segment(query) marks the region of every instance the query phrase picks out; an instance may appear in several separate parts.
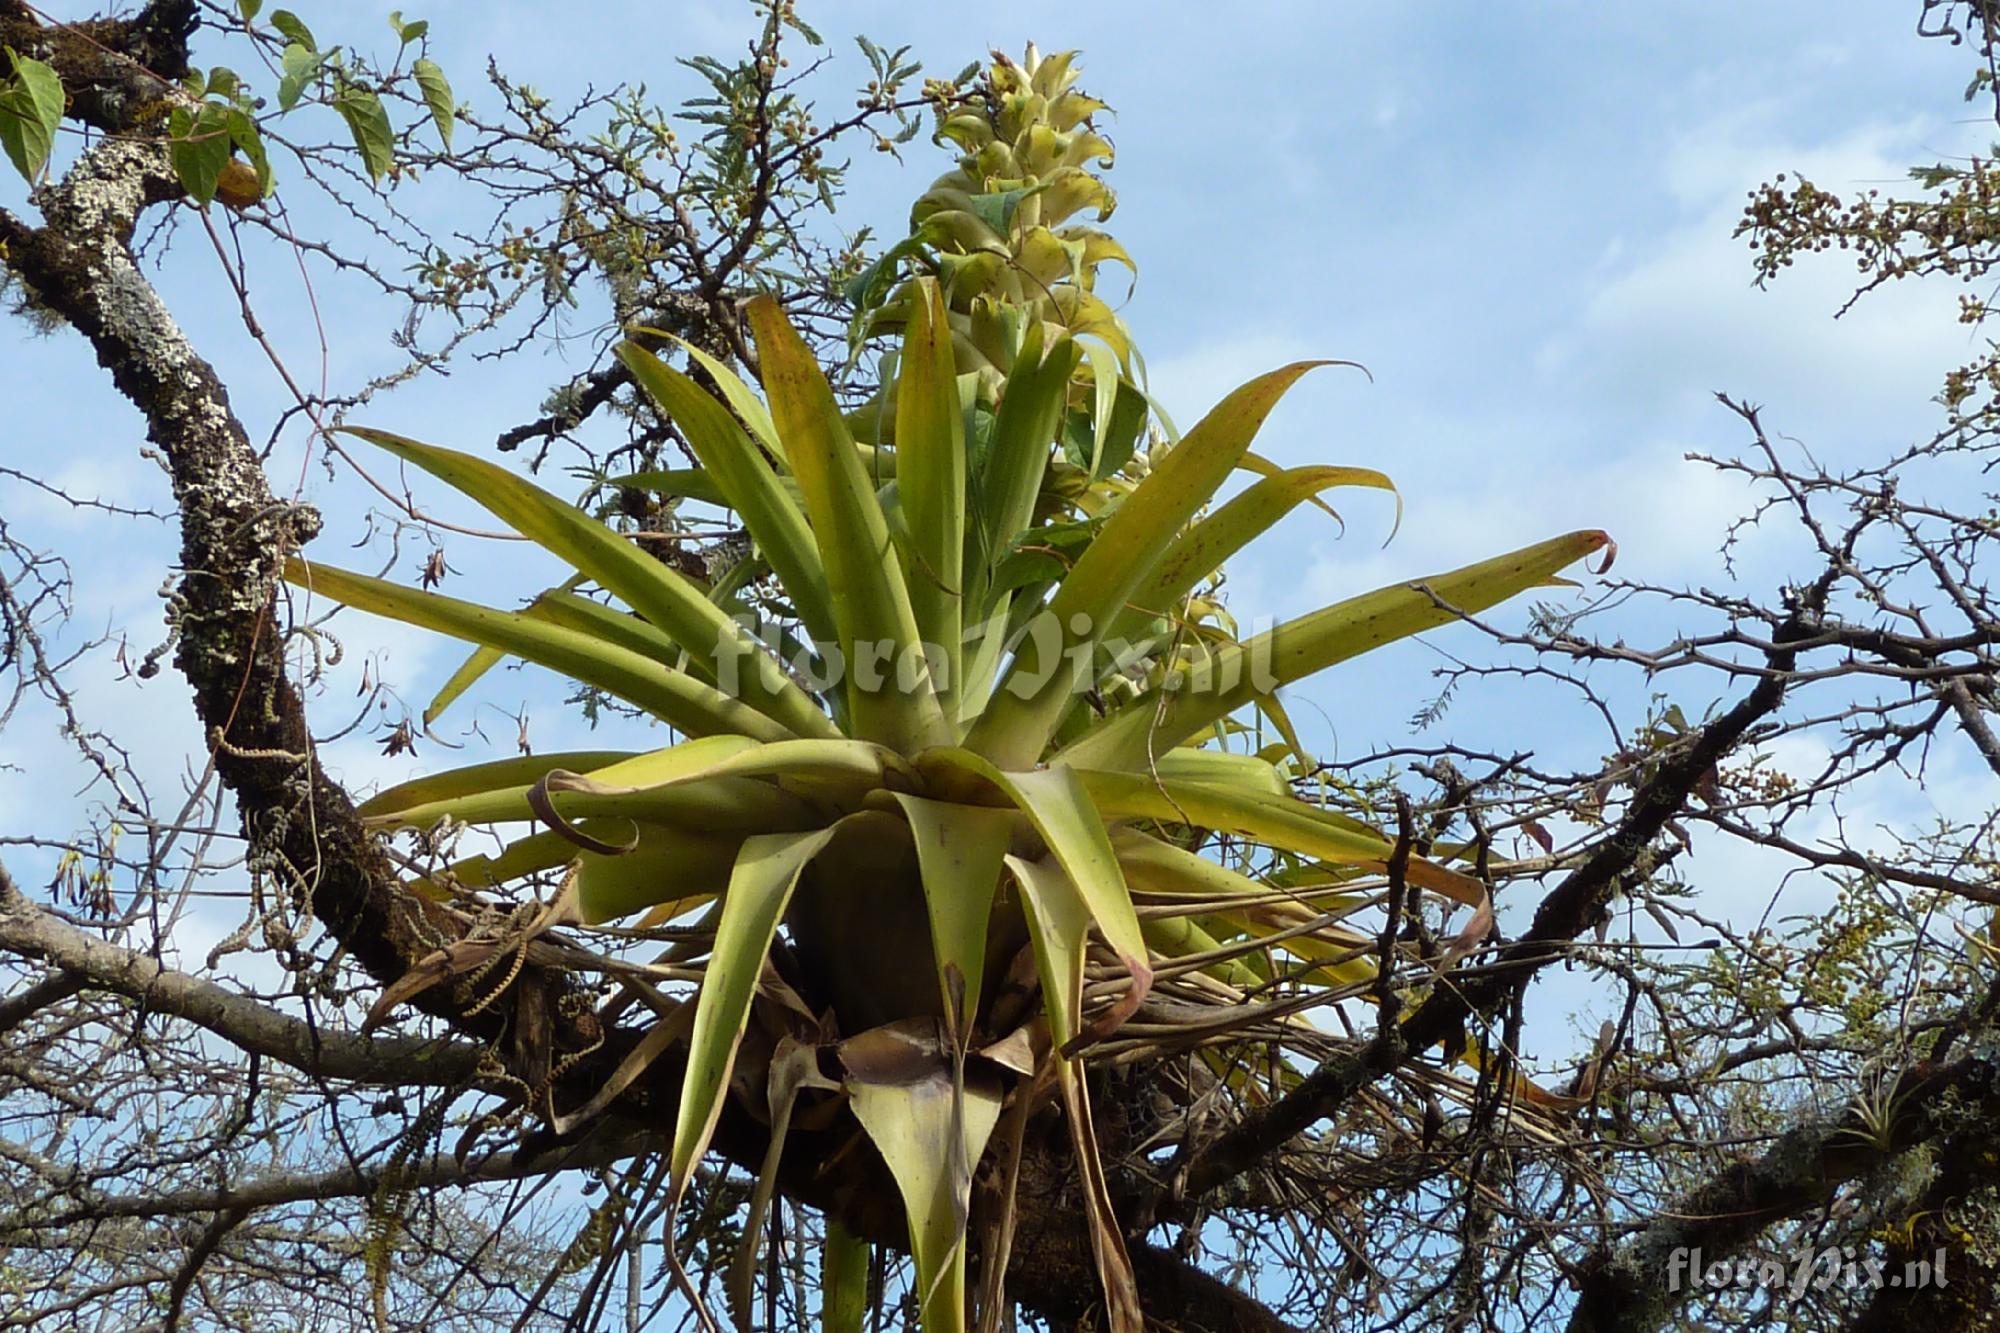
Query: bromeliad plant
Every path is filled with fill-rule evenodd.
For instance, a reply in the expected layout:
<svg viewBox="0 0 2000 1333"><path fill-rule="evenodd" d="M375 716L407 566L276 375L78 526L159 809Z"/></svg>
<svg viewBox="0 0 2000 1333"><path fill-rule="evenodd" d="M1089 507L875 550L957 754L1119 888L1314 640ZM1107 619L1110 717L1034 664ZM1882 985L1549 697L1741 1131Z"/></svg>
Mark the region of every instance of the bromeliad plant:
<svg viewBox="0 0 2000 1333"><path fill-rule="evenodd" d="M1321 466L1276 471L1210 509L1283 393L1317 363L1295 363L1248 382L1079 519L1048 498L1083 352L1047 312L996 324L1009 340L999 383L960 361L947 292L919 279L902 310L891 432L859 444L817 360L773 300L748 303L763 392L702 351L685 349L715 392L633 342L618 351L754 542L753 566L707 583L654 558L627 537L491 461L378 431L352 431L459 490L569 565L575 576L520 611L491 608L296 559L286 577L322 596L479 645L467 673L504 654L542 665L637 707L685 738L653 749L524 757L423 777L379 794L362 812L385 831L540 822L548 828L427 875L413 892L473 894L559 871L574 922L691 923L669 958L690 994L645 993L658 1019L633 1062L681 1042L688 1054L669 1163L678 1202L732 1095L768 1111L771 1148L730 1292L743 1304L780 1151L793 1116L857 1126L879 1152L900 1194L926 1329L965 1328L971 1180L1003 1117L1059 1113L1071 1139L1112 1325L1139 1328L1137 1293L1098 1157L1083 1067L1096 1056L1218 1050L1309 1026L1299 1012L1370 992L1379 956L1375 936L1348 927L1396 850L1379 832L1295 795L1292 746L1242 753L1240 714L1314 672L1543 583L1609 539L1576 531L1486 562L1369 592L1238 641L1187 609L1225 557L1331 486L1388 486L1370 469ZM850 1327L840 1295L867 1266L865 1245L829 1223L827 1326ZM1447 865L1409 858L1406 877L1491 923L1484 885ZM566 1127L597 1111L636 1071L628 1060L599 1098L557 1116ZM999 1298L999 1260L985 1266L983 1305ZM1216 834L1232 840L1230 865L1203 849ZM1283 981L1284 1005L1246 1003ZM1242 1080L1242 1065L1217 1055L1217 1076ZM746 578L781 591L747 603ZM1007 1242L1005 1216L980 1233Z"/></svg>

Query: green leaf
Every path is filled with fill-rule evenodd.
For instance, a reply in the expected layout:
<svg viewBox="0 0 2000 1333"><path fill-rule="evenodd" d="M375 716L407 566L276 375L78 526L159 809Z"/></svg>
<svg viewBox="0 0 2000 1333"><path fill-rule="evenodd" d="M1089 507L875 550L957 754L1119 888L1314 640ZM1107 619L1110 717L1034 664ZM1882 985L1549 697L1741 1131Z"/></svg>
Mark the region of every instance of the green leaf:
<svg viewBox="0 0 2000 1333"><path fill-rule="evenodd" d="M968 774L997 789L1028 818L1132 979L1126 993L1085 1036L1101 1037L1113 1031L1137 1009L1151 986L1152 972L1133 904L1092 795L1076 772L1062 766L1023 772L1006 772L968 749L940 749L920 756L920 767L929 772Z"/></svg>
<svg viewBox="0 0 2000 1333"><path fill-rule="evenodd" d="M401 11L393 9L388 16L388 22L391 29L398 37L404 46L417 41L427 34L429 25L427 20L417 20L406 23L402 20Z"/></svg>
<svg viewBox="0 0 2000 1333"><path fill-rule="evenodd" d="M798 792L823 804L857 806L884 785L910 786L917 781L914 771L897 753L865 741L846 739L815 739L760 743L733 737L710 737L677 745L591 775L566 779L552 790L615 797L667 791L677 786L718 777L767 777L781 790ZM696 763L688 758L689 752L704 746L718 746L714 759ZM642 801L619 808L644 818L645 806ZM726 750L719 747L724 740L742 742Z"/></svg>
<svg viewBox="0 0 2000 1333"><path fill-rule="evenodd" d="M715 380L724 401L760 446L781 464L787 462L786 450L767 406L750 386L725 363L687 340L674 335L667 335Z"/></svg>
<svg viewBox="0 0 2000 1333"><path fill-rule="evenodd" d="M255 121L239 107L231 107L228 113L227 122L230 141L241 151L256 173L260 198L269 196L272 185L272 172L262 135Z"/></svg>
<svg viewBox="0 0 2000 1333"><path fill-rule="evenodd" d="M1001 1111L1002 1097L997 1087L975 1081L959 1087L950 1060L931 1043L888 1028L861 1034L841 1045L851 1109L894 1176L904 1202L915 1265L920 1327L927 1333L963 1333L966 1328L966 1233L973 1165L980 1159Z"/></svg>
<svg viewBox="0 0 2000 1333"><path fill-rule="evenodd" d="M433 697L422 715L423 726L427 731L447 709L468 689L505 658L505 654L496 649L481 646L474 650ZM581 575L558 588L542 594L522 613L544 619L550 618L539 609L554 592L569 590L582 583Z"/></svg>
<svg viewBox="0 0 2000 1333"><path fill-rule="evenodd" d="M1220 750L1180 747L1157 756L1150 772L1164 781L1197 781L1220 784L1279 798L1292 798L1292 789L1271 763L1257 756Z"/></svg>
<svg viewBox="0 0 2000 1333"><path fill-rule="evenodd" d="M688 378L636 344L627 342L616 353L651 397L678 426L719 496L719 502L736 511L782 584L810 634L818 644L837 642L836 623L821 555L803 513L761 451L723 405Z"/></svg>
<svg viewBox="0 0 2000 1333"><path fill-rule="evenodd" d="M821 1251L821 1284L822 1301L821 1326L825 1333L863 1333L867 1305L870 1246L866 1240L850 1232L835 1217L827 1216Z"/></svg>
<svg viewBox="0 0 2000 1333"><path fill-rule="evenodd" d="M1237 466L1254 435L1287 388L1320 362L1300 362L1257 378L1231 394L1173 447L1107 520L1102 531L1061 584L1045 613L1056 633L1026 638L989 706L966 738L967 746L993 759L1002 768L1018 769L1038 761L1071 698L1066 662L1087 660L1175 536Z"/></svg>
<svg viewBox="0 0 2000 1333"><path fill-rule="evenodd" d="M1030 860L1010 854L1004 858L1023 896L1049 1025L1058 1051L1066 1051L1079 1038L1089 911L1071 878L1053 857Z"/></svg>
<svg viewBox="0 0 2000 1333"><path fill-rule="evenodd" d="M451 87L441 68L429 58L419 58L413 63L412 73L418 84L443 146L449 152L455 121L455 101ZM406 32L403 39L406 43L417 39L428 25L424 23L410 25L413 32Z"/></svg>
<svg viewBox="0 0 2000 1333"><path fill-rule="evenodd" d="M1611 543L1604 531L1583 530L1526 547L1504 555L1419 580L1384 587L1281 624L1246 642L1221 649L1204 678L1184 682L1162 709L1156 688L1092 727L1063 749L1062 757L1082 768L1121 769L1142 765L1146 753L1163 753L1262 695L1380 646L1457 620L1459 611L1475 615L1531 587L1544 584L1563 568Z"/></svg>
<svg viewBox="0 0 2000 1333"><path fill-rule="evenodd" d="M378 182L388 174L394 163L394 133L382 104L374 93L358 85L343 81L332 102L333 107L345 121L370 178Z"/></svg>
<svg viewBox="0 0 2000 1333"><path fill-rule="evenodd" d="M636 847L615 857L580 850L566 842L569 858L579 860L578 906L586 924L597 924L678 900L690 908L723 892L740 852L741 840L712 831L639 823ZM598 821L584 821L584 831L589 832ZM606 836L618 836L615 830L606 830Z"/></svg>
<svg viewBox="0 0 2000 1333"><path fill-rule="evenodd" d="M314 81L326 58L307 44L293 42L284 49L281 62L282 71L277 94L278 103L282 111L289 111L297 105L307 87Z"/></svg>
<svg viewBox="0 0 2000 1333"><path fill-rule="evenodd" d="M1203 781L1163 779L1144 774L1085 771L1077 776L1099 816L1108 823L1138 819L1244 835L1262 844L1291 850L1337 864L1359 866L1378 871L1384 869L1394 846L1380 835L1292 797ZM1475 908L1486 899L1482 882L1414 856L1408 866L1409 881Z"/></svg>
<svg viewBox="0 0 2000 1333"><path fill-rule="evenodd" d="M1145 396L1126 382L1115 354L1105 344L1094 338L1083 345L1092 372L1094 409L1091 417L1087 448L1077 462L1093 480L1116 474L1132 456L1148 408Z"/></svg>
<svg viewBox="0 0 2000 1333"><path fill-rule="evenodd" d="M263 0L238 0L238 7L241 17L246 24L252 23L262 8Z"/></svg>
<svg viewBox="0 0 2000 1333"><path fill-rule="evenodd" d="M1088 1092L1079 1064L1062 1053L1080 1039L1079 1025L1089 913L1075 884L1052 856L1032 861L1010 854L1005 860L1022 892L1056 1051L1054 1064L1083 1186L1083 1198L1100 1284L1112 1306L1112 1328L1142 1328L1130 1262L1117 1226L1092 1123Z"/></svg>
<svg viewBox="0 0 2000 1333"><path fill-rule="evenodd" d="M897 380L895 435L898 462L897 487L916 560L909 592L916 623L924 642L939 647L943 669L936 688L941 703L949 710L953 694L961 687L961 595L963 587L966 476L964 418L946 308L936 282L924 278L913 288Z"/></svg>
<svg viewBox="0 0 2000 1333"><path fill-rule="evenodd" d="M844 297L855 313L850 330L850 341L857 346L867 327L869 315L880 308L895 288L895 281L901 272L901 261L910 255L923 253L925 247L920 237L912 236L899 241L848 281L843 290Z"/></svg>
<svg viewBox="0 0 2000 1333"><path fill-rule="evenodd" d="M1065 397L1079 354L1075 342L1061 337L1043 353L1041 323L1032 322L1010 372L994 423L992 441L981 472L975 541L976 553L988 572L1008 557L1016 536L1030 527L1051 450L1061 422ZM994 606L990 572L974 594L981 616L992 613Z"/></svg>
<svg viewBox="0 0 2000 1333"><path fill-rule="evenodd" d="M657 629L644 621L558 589L542 594L520 614L593 635L653 659L666 661L678 656L678 648ZM496 649L481 647L474 650L435 695L423 714L423 725L428 728L471 686L507 656Z"/></svg>
<svg viewBox="0 0 2000 1333"><path fill-rule="evenodd" d="M789 742L772 748L736 735L700 737L579 774L545 762L532 782L474 792L370 815L371 824L426 828L445 816L469 823L499 823L545 817L551 809L564 820L620 818L690 828L741 832L813 826L824 803L809 802L795 792L844 788L849 794L881 783L883 767L878 760L871 770L851 756L813 756L811 747L868 747L862 742ZM783 772L782 781L757 780Z"/></svg>
<svg viewBox="0 0 2000 1333"><path fill-rule="evenodd" d="M733 733L765 740L789 739L792 733L752 707L681 671L567 628L483 606L292 558L285 565L285 579L355 608L505 651L602 689L641 708L694 736Z"/></svg>
<svg viewBox="0 0 2000 1333"><path fill-rule="evenodd" d="M671 1200L669 1215L675 1215L719 1119L736 1051L747 1025L750 1007L778 923L805 867L831 840L841 824L811 831L755 835L744 841L725 892L713 948L697 1001L670 1162Z"/></svg>
<svg viewBox="0 0 2000 1333"><path fill-rule="evenodd" d="M542 594L524 613L595 636L656 660L671 661L678 657L679 647L656 626L631 614L566 591L557 590Z"/></svg>
<svg viewBox="0 0 2000 1333"><path fill-rule="evenodd" d="M22 56L7 48L14 75L0 89L0 143L19 172L32 184L39 178L49 159L65 106L65 96L59 76L49 64Z"/></svg>
<svg viewBox="0 0 2000 1333"><path fill-rule="evenodd" d="M470 821L493 822L534 817L528 801L529 790L559 770L570 775L605 775L627 793L706 773L718 762L758 748L759 743L741 735L721 734L691 739L650 752L610 754L604 762L591 762L600 752L527 756L491 762L411 780L375 796L362 807L363 818L372 823L424 824L448 814ZM605 809L584 810L585 815L630 813L631 806Z"/></svg>
<svg viewBox="0 0 2000 1333"><path fill-rule="evenodd" d="M967 201L970 211L995 232L1004 237L1009 233L1013 220L1021 205L1026 199L1042 191L1044 185L969 196Z"/></svg>
<svg viewBox="0 0 2000 1333"><path fill-rule="evenodd" d="M281 9L273 12L270 22L278 32L288 38L290 42L303 46L309 51L317 51L317 44L309 28L295 14L288 10Z"/></svg>
<svg viewBox="0 0 2000 1333"><path fill-rule="evenodd" d="M1254 484L1176 538L1161 557L1143 588L1132 597L1133 609L1122 616L1113 633L1129 632L1140 619L1173 613L1184 596L1251 541L1267 531L1299 504L1327 489L1346 485L1396 491L1389 477L1374 469L1334 466L1307 466L1284 471Z"/></svg>
<svg viewBox="0 0 2000 1333"><path fill-rule="evenodd" d="M578 751L514 757L430 774L387 788L360 804L356 811L365 819L376 819L425 804L508 788L525 789L553 768L587 772L639 756L627 751Z"/></svg>
<svg viewBox="0 0 2000 1333"><path fill-rule="evenodd" d="M962 998L963 1010L958 1016L961 1036L968 1035L983 983L989 916L1005 853L1018 818L1012 810L955 804L900 792L894 793L913 829L945 1014ZM961 988L956 998L946 977L950 968L957 971Z"/></svg>
<svg viewBox="0 0 2000 1333"><path fill-rule="evenodd" d="M214 199L220 175L231 159L230 110L213 102L203 104L195 115L188 117L184 108L178 108L170 117L170 161L182 186L197 204L205 207Z"/></svg>
<svg viewBox="0 0 2000 1333"><path fill-rule="evenodd" d="M517 531L557 555L625 602L689 654L690 670L797 735L833 738L840 734L808 694L775 666L755 639L699 588L590 516L504 468L484 459L369 428L342 429L426 470L478 502Z"/></svg>
<svg viewBox="0 0 2000 1333"><path fill-rule="evenodd" d="M607 478L605 485L631 488L650 492L670 498L692 499L722 508L733 507L728 498L706 470L700 468L662 469Z"/></svg>
<svg viewBox="0 0 2000 1333"><path fill-rule="evenodd" d="M756 339L772 416L784 441L822 557L840 638L835 648L844 666L848 712L854 734L909 754L945 741L949 733L920 642L909 594L873 484L865 474L831 391L813 355L772 298L761 297L749 303L748 312ZM898 660L884 665L877 648L887 646Z"/></svg>

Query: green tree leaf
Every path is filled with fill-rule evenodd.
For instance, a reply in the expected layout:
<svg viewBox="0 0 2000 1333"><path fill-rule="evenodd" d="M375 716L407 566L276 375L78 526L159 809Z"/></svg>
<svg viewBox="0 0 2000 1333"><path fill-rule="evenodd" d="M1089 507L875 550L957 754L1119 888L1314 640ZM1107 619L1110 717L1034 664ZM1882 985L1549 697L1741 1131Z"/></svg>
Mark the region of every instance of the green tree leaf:
<svg viewBox="0 0 2000 1333"><path fill-rule="evenodd" d="M378 182L388 173L394 161L394 134L380 100L373 92L352 83L343 83L331 104L347 124L371 179Z"/></svg>
<svg viewBox="0 0 2000 1333"><path fill-rule="evenodd" d="M21 174L32 183L40 176L52 151L54 139L66 100L60 79L51 66L33 59L21 57L8 47L14 74L0 90L0 144Z"/></svg>
<svg viewBox="0 0 2000 1333"><path fill-rule="evenodd" d="M390 11L388 18L389 25L404 45L416 42L426 35L429 25L427 20L417 20L406 23L402 20L401 10Z"/></svg>
<svg viewBox="0 0 2000 1333"><path fill-rule="evenodd" d="M170 118L169 126L172 139L169 150L171 164L182 186L199 206L205 207L214 199L220 174L231 158L231 109L216 103L205 103L191 116L186 109L177 109Z"/></svg>
<svg viewBox="0 0 2000 1333"><path fill-rule="evenodd" d="M271 19L272 26L292 42L303 46L309 51L317 51L317 45L312 33L305 23L289 10L280 9L273 12Z"/></svg>
<svg viewBox="0 0 2000 1333"><path fill-rule="evenodd" d="M441 68L428 58L419 58L413 63L412 72L421 90L444 147L449 151L455 119L455 102L450 85ZM407 35L405 42L416 39ZM410 25L414 29L424 25Z"/></svg>
<svg viewBox="0 0 2000 1333"><path fill-rule="evenodd" d="M295 107L307 87L316 78L325 58L307 45L295 42L287 46L282 56L282 72L277 95L281 111L288 111Z"/></svg>
<svg viewBox="0 0 2000 1333"><path fill-rule="evenodd" d="M272 173L266 149L259 129L254 120L242 110L233 108L227 114L227 126L230 139L257 173L260 196L269 196L272 184Z"/></svg>

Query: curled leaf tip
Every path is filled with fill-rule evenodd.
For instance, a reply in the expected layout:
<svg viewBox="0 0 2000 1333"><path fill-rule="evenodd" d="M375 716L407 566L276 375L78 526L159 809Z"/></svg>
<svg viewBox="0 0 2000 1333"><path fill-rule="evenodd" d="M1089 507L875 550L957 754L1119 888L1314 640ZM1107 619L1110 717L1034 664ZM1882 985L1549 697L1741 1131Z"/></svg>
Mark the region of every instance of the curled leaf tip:
<svg viewBox="0 0 2000 1333"><path fill-rule="evenodd" d="M569 784L577 780L580 775L555 767L542 776L527 792L527 802L536 816L562 838L587 851L606 856L623 856L637 849L640 839L636 826L630 839L622 845L607 842L584 832L566 819L553 805L552 791L569 789Z"/></svg>
<svg viewBox="0 0 2000 1333"><path fill-rule="evenodd" d="M1602 559L1599 565L1589 572L1600 576L1608 572L1616 558L1618 547L1615 539L1604 531L1597 534L1602 540Z"/></svg>

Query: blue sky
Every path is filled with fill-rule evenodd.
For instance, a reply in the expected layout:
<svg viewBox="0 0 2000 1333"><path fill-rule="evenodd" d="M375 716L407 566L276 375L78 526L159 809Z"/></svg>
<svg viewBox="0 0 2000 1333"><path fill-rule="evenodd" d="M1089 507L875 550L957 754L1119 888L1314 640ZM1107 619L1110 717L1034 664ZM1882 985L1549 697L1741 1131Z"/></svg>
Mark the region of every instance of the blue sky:
<svg viewBox="0 0 2000 1333"><path fill-rule="evenodd" d="M1422 5L1029 3L972 8L803 3L835 60L820 84L829 108L867 76L850 35L910 46L934 73L950 73L994 47L1082 48L1086 87L1115 107L1117 213L1108 224L1140 262L1138 288L1123 312L1148 356L1154 388L1183 425L1248 376L1301 356L1349 357L1373 372L1318 371L1288 397L1258 448L1283 463L1346 462L1382 467L1403 487L1403 531L1386 549L1391 506L1371 494L1345 498L1346 538L1321 515L1301 512L1231 566L1239 617L1281 616L1580 526L1613 531L1623 573L1665 582L1718 582L1715 545L1746 497L1681 456L1736 447L1741 429L1710 397L1718 388L1767 404L1770 423L1833 459L1872 455L1929 431L1938 377L1967 349L1947 288L1885 293L1835 323L1849 274L1837 260L1802 268L1772 292L1753 291L1748 252L1729 236L1748 188L1780 171L1802 170L1836 191L1898 182L1908 164L1971 151L1993 130L1959 102L1967 53L1914 37L1914 4L1617 4ZM644 79L669 103L691 86L675 56L740 47L753 31L747 8L733 4L399 4L433 23L433 52L466 100L492 106L478 76L487 58L557 98L591 84ZM166 508L164 479L138 456L143 431L73 336L38 339L14 323L4 339L11 466L52 469L86 493ZM168 531L71 515L0 478L0 510L74 560L78 635L129 629L136 652L159 640L158 585L175 545ZM1438 655L1413 643L1299 688L1294 709L1322 753L1350 755L1402 739ZM501 428L532 416L545 387L581 366L575 352L525 371L421 383L356 418L443 443L481 449ZM274 374L244 334L200 233L183 228L159 279L260 440L285 402ZM82 699L137 752L163 794L200 743L178 681L125 682L103 655L82 667ZM33 706L0 739L0 826L80 824L82 777ZM419 709L458 655L417 634L346 617L349 658L321 706L329 729L368 659ZM1599 743L1526 689L1488 692L1452 712L1445 730L1461 740L1595 754ZM836 223L899 236L909 202L949 161L919 140L896 162L864 154ZM329 374L335 392L389 362L395 311L329 296ZM457 594L504 601L550 582L519 550L452 542ZM316 377L319 353L294 274L264 268L258 310L289 362ZM317 555L344 564L370 499L356 480L311 472L306 493L331 516ZM529 697L539 749L579 739L548 687L514 674L497 680L496 702ZM389 4L296 5L326 41L376 41ZM362 731L329 756L357 785L396 780L440 759L382 759ZM193 962L236 920L236 907L192 908L182 952ZM1785 554L1752 547L1744 591L1766 595ZM1882 792L1883 818L1910 818L1923 804L1913 792ZM289 437L272 462L274 479L298 476L299 439ZM481 713L503 754L514 728ZM1741 866L1717 861L1713 882L1729 884Z"/></svg>

